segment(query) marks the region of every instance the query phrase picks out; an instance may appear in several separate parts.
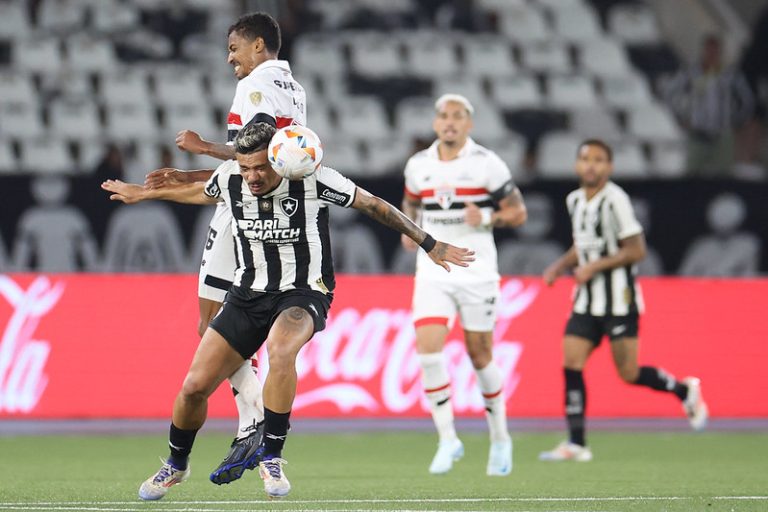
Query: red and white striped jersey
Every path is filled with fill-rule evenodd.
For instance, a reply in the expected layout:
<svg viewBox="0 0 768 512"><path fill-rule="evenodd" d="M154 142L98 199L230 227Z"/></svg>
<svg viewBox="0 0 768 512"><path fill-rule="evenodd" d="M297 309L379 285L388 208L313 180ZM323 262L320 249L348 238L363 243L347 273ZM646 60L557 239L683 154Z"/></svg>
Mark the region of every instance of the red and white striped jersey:
<svg viewBox="0 0 768 512"><path fill-rule="evenodd" d="M227 119L229 142L233 141L238 132L247 124L253 120L257 122L268 122L279 128L293 124L306 125L306 95L303 87L294 80L289 63L284 60L266 60L259 65L247 76L238 82L232 106Z"/></svg>
<svg viewBox="0 0 768 512"><path fill-rule="evenodd" d="M490 281L499 279L496 248L491 227L472 227L465 223L463 210L467 202L473 202L482 209L493 211L498 200L510 193L514 186L509 168L494 152L468 139L456 158L449 161L440 161L438 154L438 141L409 159L405 169L405 194L413 198L420 199L422 204L421 227L438 240L474 250L476 259L468 268L453 267L450 274L439 266L434 264L424 251L419 251L416 269L416 279L463 281Z"/></svg>

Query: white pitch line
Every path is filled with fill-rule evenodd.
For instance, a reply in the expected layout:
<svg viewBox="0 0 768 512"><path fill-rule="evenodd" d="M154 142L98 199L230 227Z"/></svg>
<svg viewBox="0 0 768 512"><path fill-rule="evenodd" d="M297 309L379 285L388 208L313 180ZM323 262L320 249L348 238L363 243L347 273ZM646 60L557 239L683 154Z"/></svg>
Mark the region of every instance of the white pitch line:
<svg viewBox="0 0 768 512"><path fill-rule="evenodd" d="M17 505L12 508L0 505L0 510L50 511L74 511L97 512L146 512L148 508L103 508L101 507L75 508L56 506L46 506L42 507L32 506L19 506ZM196 508L163 508L162 511L167 512L253 512L253 509L241 509L217 508L211 509L194 507ZM404 509L402 510L380 511L383 512L483 512L482 510L450 511L443 511L436 509L425 509L421 510L413 509ZM364 509L313 509L322 512L372 512L370 508ZM551 510L548 512L602 512L594 510ZM282 509L286 512L308 512L308 509ZM538 512L531 510L522 510L516 512Z"/></svg>

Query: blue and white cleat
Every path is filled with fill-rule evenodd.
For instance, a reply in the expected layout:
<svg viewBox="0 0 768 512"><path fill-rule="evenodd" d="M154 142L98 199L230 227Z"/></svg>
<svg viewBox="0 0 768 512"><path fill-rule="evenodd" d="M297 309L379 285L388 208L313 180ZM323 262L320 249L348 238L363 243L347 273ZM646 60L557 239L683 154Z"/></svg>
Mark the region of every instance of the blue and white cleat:
<svg viewBox="0 0 768 512"><path fill-rule="evenodd" d="M151 501L158 500L164 497L172 486L183 482L188 479L191 473L189 465L186 470L180 470L175 468L169 463L161 458L163 464L159 471L140 485L138 494L140 499Z"/></svg>
<svg viewBox="0 0 768 512"><path fill-rule="evenodd" d="M263 422L257 425L256 430L246 437L241 439L235 439L232 443L229 451L225 458L221 463L210 475L210 481L218 485L227 484L240 478L246 470L251 470L257 468L261 458L261 452L258 450L262 435L263 429Z"/></svg>
<svg viewBox="0 0 768 512"><path fill-rule="evenodd" d="M489 451L489 455L487 467L487 476L506 476L510 474L513 467L512 456L513 448L511 439L506 441L498 441L492 442Z"/></svg>
<svg viewBox="0 0 768 512"><path fill-rule="evenodd" d="M464 454L464 448L462 442L457 438L447 441L443 441L439 443L437 451L429 467L429 473L434 474L445 474L451 470L454 462L460 460Z"/></svg>
<svg viewBox="0 0 768 512"><path fill-rule="evenodd" d="M291 491L291 486L281 467L288 462L281 458L273 458L273 459L262 461L259 465L259 473L264 483L264 487L268 497L273 499L285 497Z"/></svg>

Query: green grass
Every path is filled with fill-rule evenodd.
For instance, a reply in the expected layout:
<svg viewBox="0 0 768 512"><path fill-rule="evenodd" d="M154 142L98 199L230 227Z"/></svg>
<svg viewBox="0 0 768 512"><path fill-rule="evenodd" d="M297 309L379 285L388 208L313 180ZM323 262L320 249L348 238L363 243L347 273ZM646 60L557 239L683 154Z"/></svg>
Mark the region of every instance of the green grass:
<svg viewBox="0 0 768 512"><path fill-rule="evenodd" d="M224 454L230 439L223 434L201 432L192 460L193 476L158 503L142 503L135 497L139 483L160 467L158 456L166 454L164 436L60 436L0 438L0 510L184 511L309 510L374 510L645 511L768 511L768 433L643 434L594 432L589 439L596 459L589 463L544 463L537 461L538 451L552 447L559 439L558 434L515 434L515 467L511 477L485 477L487 436L469 433L462 436L467 453L450 474L439 477L429 475L426 470L436 444L432 433L293 434L283 455L290 461L285 471L294 486L289 499L267 502L257 473L249 471L241 480L219 488L208 481L208 474Z"/></svg>

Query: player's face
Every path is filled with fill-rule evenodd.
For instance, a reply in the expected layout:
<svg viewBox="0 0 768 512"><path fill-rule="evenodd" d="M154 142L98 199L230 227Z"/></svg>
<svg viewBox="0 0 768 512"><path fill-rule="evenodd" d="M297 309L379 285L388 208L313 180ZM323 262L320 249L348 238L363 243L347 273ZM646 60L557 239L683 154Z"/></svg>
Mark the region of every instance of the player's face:
<svg viewBox="0 0 768 512"><path fill-rule="evenodd" d="M462 103L448 101L444 104L437 113L436 117L433 123L433 128L439 140L443 143L451 144L456 143L463 143L466 139L473 125L471 116Z"/></svg>
<svg viewBox="0 0 768 512"><path fill-rule="evenodd" d="M595 145L582 145L578 153L575 168L576 172L580 179L582 186L591 187L597 187L606 182L612 171L612 164L607 153L602 147Z"/></svg>
<svg viewBox="0 0 768 512"><path fill-rule="evenodd" d="M234 67L234 73L237 78L241 79L249 75L258 64L258 54L257 47L259 46L261 39L250 40L242 37L236 32L232 32L228 38L228 55L227 62Z"/></svg>
<svg viewBox="0 0 768 512"><path fill-rule="evenodd" d="M258 196L263 195L271 191L277 187L283 178L277 175L270 165L267 158L267 149L253 153L247 154L236 153L236 158L240 168L240 173L247 184L251 193Z"/></svg>

